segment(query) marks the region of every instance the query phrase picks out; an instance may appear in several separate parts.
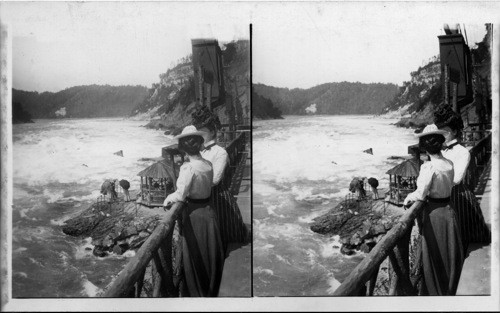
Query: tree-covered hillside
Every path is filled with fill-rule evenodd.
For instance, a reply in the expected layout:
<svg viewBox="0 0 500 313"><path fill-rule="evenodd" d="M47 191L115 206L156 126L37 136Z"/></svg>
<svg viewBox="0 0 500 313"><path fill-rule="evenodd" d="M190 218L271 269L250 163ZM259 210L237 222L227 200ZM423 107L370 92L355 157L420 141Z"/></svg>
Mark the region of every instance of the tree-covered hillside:
<svg viewBox="0 0 500 313"><path fill-rule="evenodd" d="M398 92L398 87L394 84L371 83L367 84L357 82L353 83L349 82L342 82L338 83L326 83L307 89L294 88L296 89L280 88L259 84L255 84L254 89L257 94L269 99L285 114L306 114L306 108L312 104L316 104L317 114L376 114L380 112L394 96Z"/></svg>
<svg viewBox="0 0 500 313"><path fill-rule="evenodd" d="M278 119L282 118L281 114L281 110L276 107L270 99L263 97L253 91L252 94L252 117L255 119Z"/></svg>
<svg viewBox="0 0 500 313"><path fill-rule="evenodd" d="M87 86L76 86L57 92L46 92L40 93L13 89L12 102L17 102L22 104L24 109L31 114L33 118L53 118L60 117L83 118L106 117L117 117L130 116L134 107L135 107L144 99L147 94L147 88L142 86L129 86L89 85Z"/></svg>

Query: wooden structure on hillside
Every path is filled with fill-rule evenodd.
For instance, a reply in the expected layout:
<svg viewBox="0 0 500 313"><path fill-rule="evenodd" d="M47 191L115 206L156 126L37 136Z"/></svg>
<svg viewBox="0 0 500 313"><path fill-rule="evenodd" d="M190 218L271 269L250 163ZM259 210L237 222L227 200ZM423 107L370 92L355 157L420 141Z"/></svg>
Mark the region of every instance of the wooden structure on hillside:
<svg viewBox="0 0 500 313"><path fill-rule="evenodd" d="M478 141L485 137L491 128L492 107L491 94L491 54L484 52L492 46L492 24L486 24L487 28L486 40L481 48L477 48L473 54L467 44L467 39L463 37L462 32L458 24L452 29L446 23L444 28L446 35L438 36L440 48L441 71L443 86L443 103L451 106L453 110L462 116L464 123L464 127L461 140L464 146L475 146Z"/></svg>
<svg viewBox="0 0 500 313"><path fill-rule="evenodd" d="M417 187L416 182L419 172L420 163L414 157L401 163L386 172L386 174L389 174L390 188L388 193L389 197L388 202L390 202L398 205L402 204L407 195L412 192L416 190Z"/></svg>
<svg viewBox="0 0 500 313"><path fill-rule="evenodd" d="M211 110L223 103L225 94L223 73L222 56L222 52L216 39L192 39L192 45L193 65L195 81L195 91L196 99L200 105L206 104Z"/></svg>

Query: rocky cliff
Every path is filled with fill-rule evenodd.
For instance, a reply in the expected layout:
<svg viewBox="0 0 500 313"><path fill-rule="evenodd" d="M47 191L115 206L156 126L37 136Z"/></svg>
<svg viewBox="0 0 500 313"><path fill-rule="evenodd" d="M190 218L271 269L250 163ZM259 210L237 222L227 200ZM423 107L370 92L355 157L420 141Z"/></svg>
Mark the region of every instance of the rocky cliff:
<svg viewBox="0 0 500 313"><path fill-rule="evenodd" d="M191 122L191 114L195 107L194 74L192 64L192 56L188 56L179 60L175 66L160 75L160 81L152 85L143 101L133 111L134 118L151 120L148 126L156 128L161 127L178 131L180 127L187 125ZM236 117L241 123L246 119L250 118L250 65L249 61L250 51L249 41L239 40L221 45L224 68L225 104L214 109L223 124L228 121L228 105L234 107Z"/></svg>
<svg viewBox="0 0 500 313"><path fill-rule="evenodd" d="M381 113L389 117L401 117L401 119L397 124L398 126L409 127L422 127L432 122L434 109L442 100L442 88L440 64L439 56L435 56L430 59L428 63L420 67L415 71L411 73L411 80L404 82L400 88L398 93L388 104Z"/></svg>
<svg viewBox="0 0 500 313"><path fill-rule="evenodd" d="M433 123L433 112L437 105L443 101L443 84L441 78L440 60L438 56L434 56L428 60L425 65L421 66L415 71L411 73L411 80L403 83L397 94L380 113L386 116L393 118L402 118L395 124L404 127L420 128L430 123ZM486 33L482 41L476 44L475 48L471 48L471 53L475 62L473 76L473 84L477 83L477 77L485 78L488 83L487 93L491 91L491 75L490 77L491 60L490 45L492 33L491 28L486 25ZM468 113L474 115L472 111ZM479 94L483 91L479 90Z"/></svg>
<svg viewBox="0 0 500 313"><path fill-rule="evenodd" d="M75 86L55 93L51 92L46 92L40 93L13 89L12 99L12 103L21 103L25 110L30 113L33 118L56 118L61 117L82 118L105 117L116 117L129 116L134 108L143 100L147 93L147 88L142 86L129 86L89 85L87 86Z"/></svg>
<svg viewBox="0 0 500 313"><path fill-rule="evenodd" d="M341 82L339 83L328 83L320 85L307 89L303 89L297 88L293 89L272 87L262 84L255 84L254 89L257 94L271 100L284 114L303 115L311 113L311 110L305 110L315 104L315 114L377 114L392 100L398 91L398 87L393 84L389 84L375 83L367 84L356 82Z"/></svg>

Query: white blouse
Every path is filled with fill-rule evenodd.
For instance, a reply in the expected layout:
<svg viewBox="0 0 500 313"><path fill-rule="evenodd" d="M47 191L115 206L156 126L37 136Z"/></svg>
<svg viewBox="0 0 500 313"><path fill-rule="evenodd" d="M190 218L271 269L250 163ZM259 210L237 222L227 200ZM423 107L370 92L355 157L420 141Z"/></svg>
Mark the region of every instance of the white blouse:
<svg viewBox="0 0 500 313"><path fill-rule="evenodd" d="M418 200L425 200L426 196L434 198L445 198L450 196L453 185L453 181L454 173L453 164L451 161L439 156L440 157L431 156L431 160L423 164L420 169L419 175L417 179L417 189L408 195L404 201L405 206L410 202L414 202Z"/></svg>
<svg viewBox="0 0 500 313"><path fill-rule="evenodd" d="M446 149L442 151L442 155L453 163L455 172L454 177L454 184L460 184L464 177L471 158L468 149L459 144L457 144L450 148L451 149ZM447 143L448 146L458 141L455 139Z"/></svg>
<svg viewBox="0 0 500 313"><path fill-rule="evenodd" d="M207 146L214 145L207 149L201 151L201 156L212 163L214 175L213 176L213 186L218 185L223 177L224 171L229 162L229 158L227 153L225 149L215 144L214 139L204 144Z"/></svg>
<svg viewBox="0 0 500 313"><path fill-rule="evenodd" d="M180 169L179 176L176 183L177 188L175 192L167 196L164 202L164 207L175 202L183 202L188 197L195 199L205 199L210 197L213 177L213 171L210 162L201 158L191 157L189 162L185 162Z"/></svg>

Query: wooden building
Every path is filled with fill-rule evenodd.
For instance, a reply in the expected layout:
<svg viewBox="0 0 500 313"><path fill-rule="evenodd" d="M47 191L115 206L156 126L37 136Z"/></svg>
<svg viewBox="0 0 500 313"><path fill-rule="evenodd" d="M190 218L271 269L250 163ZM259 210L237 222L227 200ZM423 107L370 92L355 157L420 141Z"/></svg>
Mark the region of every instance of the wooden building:
<svg viewBox="0 0 500 313"><path fill-rule="evenodd" d="M148 206L162 206L165 199L169 194L175 191L176 175L172 166L160 160L137 174L141 177L141 203Z"/></svg>
<svg viewBox="0 0 500 313"><path fill-rule="evenodd" d="M420 165L416 158L412 158L401 163L386 172L389 176L389 197L388 201L397 205L402 204L407 195L417 189L416 181L419 174L419 169Z"/></svg>

